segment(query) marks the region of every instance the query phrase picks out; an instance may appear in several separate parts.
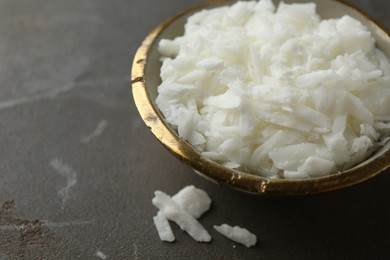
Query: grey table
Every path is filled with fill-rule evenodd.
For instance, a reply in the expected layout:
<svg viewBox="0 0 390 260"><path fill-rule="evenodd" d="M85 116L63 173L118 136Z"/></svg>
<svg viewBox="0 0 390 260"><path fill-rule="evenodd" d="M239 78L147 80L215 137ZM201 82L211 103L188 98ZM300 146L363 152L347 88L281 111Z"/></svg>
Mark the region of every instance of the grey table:
<svg viewBox="0 0 390 260"><path fill-rule="evenodd" d="M159 0L83 0L0 0L0 259L259 259L383 259L390 256L390 171L365 183L344 190L316 196L284 199L262 199L250 197L213 184L198 176L166 151L151 134L140 119L131 97L129 75L132 59L137 47L152 28L178 11L203 1ZM160 242L151 218L158 212L151 202L154 190L162 190L172 195L183 187L191 184L206 190L213 200L212 209L200 220L214 238L211 244L197 243L173 225L177 241L171 244ZM212 225L225 222L243 226L257 234L259 242L256 247L249 249L231 242L213 231ZM371 14L386 26L390 27L389 11L390 5L387 0L350 0Z"/></svg>

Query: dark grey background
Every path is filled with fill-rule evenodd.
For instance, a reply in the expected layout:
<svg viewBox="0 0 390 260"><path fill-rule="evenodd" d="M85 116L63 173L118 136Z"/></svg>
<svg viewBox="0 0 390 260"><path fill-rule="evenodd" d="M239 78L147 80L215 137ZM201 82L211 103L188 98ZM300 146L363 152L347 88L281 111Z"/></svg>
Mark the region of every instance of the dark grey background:
<svg viewBox="0 0 390 260"><path fill-rule="evenodd" d="M129 76L133 55L143 39L156 25L179 11L202 1L163 0L0 0L0 259L273 259L384 259L390 256L390 171L365 183L344 190L311 197L280 199L262 199L250 197L213 184L198 176L167 152L151 134L140 119L131 97ZM156 189L172 194L190 183L207 191L213 200L213 207L200 221L211 233L213 240L210 244L198 244L173 224L177 241L172 244L161 242L153 225L152 218L157 211L150 202ZM212 225L226 222L248 228L258 236L259 242L254 248L248 249L224 238L212 229ZM387 27L390 27L389 12L390 2L383 0L350 0L372 15Z"/></svg>

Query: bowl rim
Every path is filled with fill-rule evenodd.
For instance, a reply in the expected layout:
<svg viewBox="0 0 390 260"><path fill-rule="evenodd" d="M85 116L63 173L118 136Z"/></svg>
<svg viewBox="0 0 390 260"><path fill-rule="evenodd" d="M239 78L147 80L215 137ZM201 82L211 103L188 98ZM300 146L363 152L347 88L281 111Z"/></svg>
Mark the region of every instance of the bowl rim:
<svg viewBox="0 0 390 260"><path fill-rule="evenodd" d="M150 32L136 52L133 62L131 72L131 87L134 101L142 119L147 126L155 136L170 152L192 168L199 174L209 180L235 189L245 193L263 196L279 196L304 195L321 193L348 187L362 182L369 179L390 168L390 149L375 158L350 169L341 172L326 176L307 179L269 179L259 176L226 168L218 163L201 156L196 149L189 143L178 136L178 135L164 119L164 117L151 99L149 94L145 77L145 73L147 66L147 58L151 48L160 34L170 25L179 18L200 10L207 8L217 7L218 5L236 2L231 0L214 0L187 9L175 15L163 22ZM375 19L355 6L342 0L330 0L353 9L362 15L371 22L384 33L390 41L389 34Z"/></svg>

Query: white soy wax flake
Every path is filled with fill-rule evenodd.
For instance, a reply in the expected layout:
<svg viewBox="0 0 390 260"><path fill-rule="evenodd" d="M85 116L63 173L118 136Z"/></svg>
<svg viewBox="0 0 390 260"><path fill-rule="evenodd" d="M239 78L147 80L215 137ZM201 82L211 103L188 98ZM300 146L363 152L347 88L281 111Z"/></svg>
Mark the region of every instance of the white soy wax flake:
<svg viewBox="0 0 390 260"><path fill-rule="evenodd" d="M195 218L199 218L201 216L210 209L211 200L207 193L203 190L199 189L192 185L185 187L172 197L173 202L174 201L186 211Z"/></svg>
<svg viewBox="0 0 390 260"><path fill-rule="evenodd" d="M162 56L161 79L156 103L168 122L205 157L237 170L243 170L269 178L311 178L328 175L352 167L368 157L390 133L389 121L390 115L390 61L383 52L376 48L375 41L370 32L361 22L347 15L336 19L321 20L313 3L280 4L276 7L271 0L239 1L231 6L225 6L198 12L188 18L183 35L174 39L164 39L160 41L158 49Z"/></svg>
<svg viewBox="0 0 390 260"><path fill-rule="evenodd" d="M227 224L223 224L219 226L215 225L214 224L214 229L218 231L220 233L228 238L249 248L249 247L254 246L257 242L257 237L246 229L238 226L233 227Z"/></svg>
<svg viewBox="0 0 390 260"><path fill-rule="evenodd" d="M172 242L176 239L175 238L170 225L167 219L164 214L160 211L159 211L156 216L153 217L153 220L157 230L160 238L163 241Z"/></svg>
<svg viewBox="0 0 390 260"><path fill-rule="evenodd" d="M167 219L173 221L180 226L181 229L185 231L195 240L199 242L211 242L211 237L201 224L192 216L174 201L166 194L160 191L155 191L155 196L152 200L152 203L165 215Z"/></svg>

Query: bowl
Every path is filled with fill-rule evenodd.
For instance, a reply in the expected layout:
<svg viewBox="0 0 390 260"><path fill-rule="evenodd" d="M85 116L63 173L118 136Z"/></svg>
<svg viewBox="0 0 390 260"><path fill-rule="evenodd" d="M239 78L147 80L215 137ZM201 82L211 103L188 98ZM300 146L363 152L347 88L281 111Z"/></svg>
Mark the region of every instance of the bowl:
<svg viewBox="0 0 390 260"><path fill-rule="evenodd" d="M262 196L283 196L315 194L339 189L351 186L369 179L386 170L390 167L390 141L363 162L350 169L337 173L328 176L308 179L270 179L227 168L215 162L205 158L188 142L180 138L176 130L167 123L155 103L157 88L161 81L159 75L161 65L157 48L159 40L164 38L172 39L184 33L184 25L188 16L203 9L213 8L234 3L234 1L210 1L202 5L197 6L182 12L162 23L148 35L136 53L132 67L132 91L136 106L144 122L159 141L174 155L194 169L196 173L215 183L230 187L245 193ZM390 57L390 35L371 18L354 7L341 1L333 0L311 0L307 1L297 0L284 0L285 3L298 3L313 2L317 4L317 12L323 19L338 18L345 14L349 15L363 23L371 32L377 43L377 47L383 51L386 55ZM273 1L276 5L280 1Z"/></svg>

